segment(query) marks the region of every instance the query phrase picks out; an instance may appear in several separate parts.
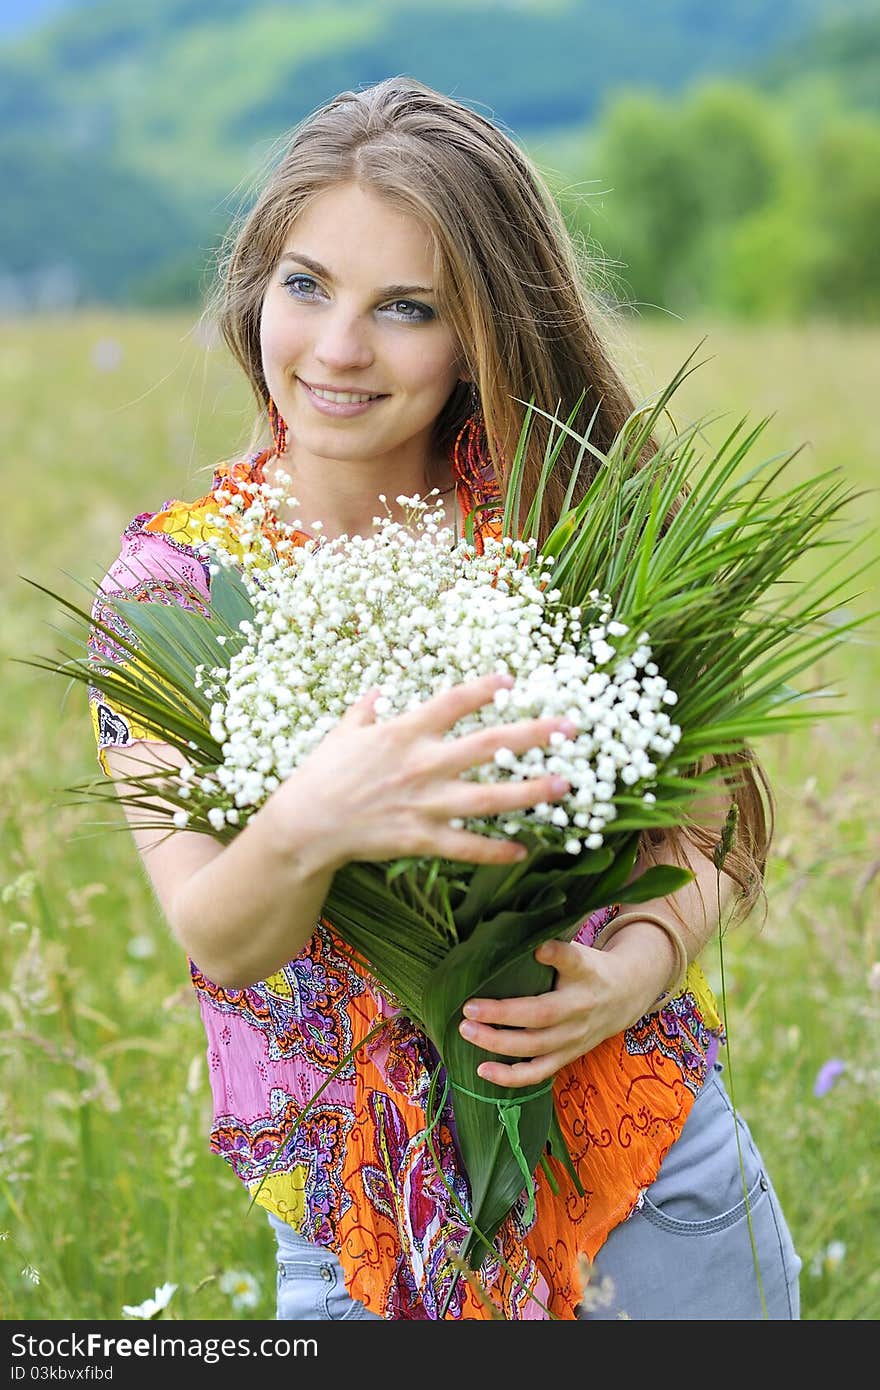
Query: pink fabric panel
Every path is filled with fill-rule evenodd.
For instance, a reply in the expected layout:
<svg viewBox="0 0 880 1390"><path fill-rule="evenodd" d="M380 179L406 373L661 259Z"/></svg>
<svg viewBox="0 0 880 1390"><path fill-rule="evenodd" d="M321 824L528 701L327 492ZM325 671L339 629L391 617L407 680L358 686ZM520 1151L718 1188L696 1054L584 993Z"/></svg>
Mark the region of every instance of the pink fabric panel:
<svg viewBox="0 0 880 1390"><path fill-rule="evenodd" d="M120 555L110 568L101 585L101 591L108 594L136 588L148 581L184 582L187 586L196 590L206 601L209 597L209 586L201 563L194 556L178 546L166 536L140 531L124 536ZM138 521L149 520L151 514L144 514Z"/></svg>

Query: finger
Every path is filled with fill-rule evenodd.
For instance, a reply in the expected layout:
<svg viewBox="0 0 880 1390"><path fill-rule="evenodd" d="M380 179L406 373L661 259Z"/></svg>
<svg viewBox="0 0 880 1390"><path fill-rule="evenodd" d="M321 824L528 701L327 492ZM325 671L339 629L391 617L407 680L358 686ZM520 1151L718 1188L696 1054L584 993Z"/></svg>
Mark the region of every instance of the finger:
<svg viewBox="0 0 880 1390"><path fill-rule="evenodd" d="M493 999L476 998L465 1002L462 1011L464 1020L482 1025L523 1030L547 1030L556 1027L563 1019L566 1006L558 990L550 989L540 995Z"/></svg>
<svg viewBox="0 0 880 1390"><path fill-rule="evenodd" d="M494 783L475 783L465 782L450 795L450 800L454 799L457 809L456 814L464 818L497 816L515 810L524 810L545 802L555 801L565 796L572 788L565 778L554 775L545 775L541 777Z"/></svg>
<svg viewBox="0 0 880 1390"><path fill-rule="evenodd" d="M533 748L549 744L553 734L559 732L569 736L576 732L576 726L562 716L543 716L530 719L496 725L446 741L443 746L443 765L451 771L462 772L472 767L492 762L499 749L508 749L517 756Z"/></svg>
<svg viewBox="0 0 880 1390"><path fill-rule="evenodd" d="M420 733L439 733L449 729L459 720L472 713L493 700L496 691L503 688L511 688L514 683L513 677L503 672L495 672L468 682L461 682L425 701L415 709L398 717Z"/></svg>
<svg viewBox="0 0 880 1390"><path fill-rule="evenodd" d="M561 1068L569 1060L564 1053L557 1053L529 1061L525 1061L508 1064L493 1062L482 1063L477 1069L477 1075L482 1079L500 1086L518 1088L536 1087L553 1078Z"/></svg>
<svg viewBox="0 0 880 1390"><path fill-rule="evenodd" d="M563 977L582 975L585 970L589 973L596 962L596 956L591 949L578 942L568 942L556 939L549 939L535 949L535 958L539 963L551 966Z"/></svg>
<svg viewBox="0 0 880 1390"><path fill-rule="evenodd" d="M461 862L481 864L505 864L519 862L528 856L527 849L514 840L449 828L432 835L429 848L424 850L425 855Z"/></svg>
<svg viewBox="0 0 880 1390"><path fill-rule="evenodd" d="M347 727L362 727L376 722L375 703L381 693L379 687L373 687L353 703L339 720L336 726L338 728L343 725Z"/></svg>
<svg viewBox="0 0 880 1390"><path fill-rule="evenodd" d="M499 1053L506 1057L517 1058L530 1058L541 1057L561 1049L571 1038L570 1032L563 1026L539 1030L524 1028L499 1028L465 1020L459 1026L460 1035L473 1045L488 1052Z"/></svg>

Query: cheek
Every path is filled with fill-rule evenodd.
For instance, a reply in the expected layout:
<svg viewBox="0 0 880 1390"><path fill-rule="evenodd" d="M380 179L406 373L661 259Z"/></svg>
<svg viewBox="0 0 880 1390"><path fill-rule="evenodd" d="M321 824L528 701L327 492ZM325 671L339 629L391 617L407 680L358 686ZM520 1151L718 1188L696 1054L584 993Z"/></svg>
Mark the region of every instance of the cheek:
<svg viewBox="0 0 880 1390"><path fill-rule="evenodd" d="M293 318L280 312L270 298L263 306L260 322L260 342L263 359L265 363L280 362L289 353L296 340L296 333Z"/></svg>
<svg viewBox="0 0 880 1390"><path fill-rule="evenodd" d="M414 388L445 400L458 380L459 370L458 361L453 347L448 342L432 345L430 350L421 352L413 358L410 368L409 379Z"/></svg>

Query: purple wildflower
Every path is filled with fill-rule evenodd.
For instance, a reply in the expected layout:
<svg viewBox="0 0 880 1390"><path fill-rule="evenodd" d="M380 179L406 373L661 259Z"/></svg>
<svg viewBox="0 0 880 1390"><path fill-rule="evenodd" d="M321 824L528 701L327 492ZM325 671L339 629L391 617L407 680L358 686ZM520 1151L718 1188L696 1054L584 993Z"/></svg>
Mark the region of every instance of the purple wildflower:
<svg viewBox="0 0 880 1390"><path fill-rule="evenodd" d="M821 1066L814 1081L813 1091L814 1097L823 1097L830 1091L846 1068L846 1063L838 1058L831 1058Z"/></svg>

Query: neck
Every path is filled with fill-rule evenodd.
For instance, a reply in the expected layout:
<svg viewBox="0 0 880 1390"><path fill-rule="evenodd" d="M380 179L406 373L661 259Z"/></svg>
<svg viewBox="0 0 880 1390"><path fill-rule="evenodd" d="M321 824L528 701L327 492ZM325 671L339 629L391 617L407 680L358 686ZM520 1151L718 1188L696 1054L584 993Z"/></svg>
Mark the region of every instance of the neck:
<svg viewBox="0 0 880 1390"><path fill-rule="evenodd" d="M404 522L404 509L396 501L396 497L418 495L432 502L428 495L434 487L439 488L446 511L447 524L451 524L455 506L454 478L448 460L438 461L432 469L423 463L403 465L390 469L385 461L379 466L359 460L330 461L296 452L295 447L269 461L265 470L267 481L280 485L279 473L287 473L291 481L282 483L288 496L298 499L295 507L283 506L280 513L283 520L290 522L299 519L302 529L311 533L315 522L321 522L320 534L330 540L342 535L370 536L377 530L372 519L390 514L395 521Z"/></svg>

